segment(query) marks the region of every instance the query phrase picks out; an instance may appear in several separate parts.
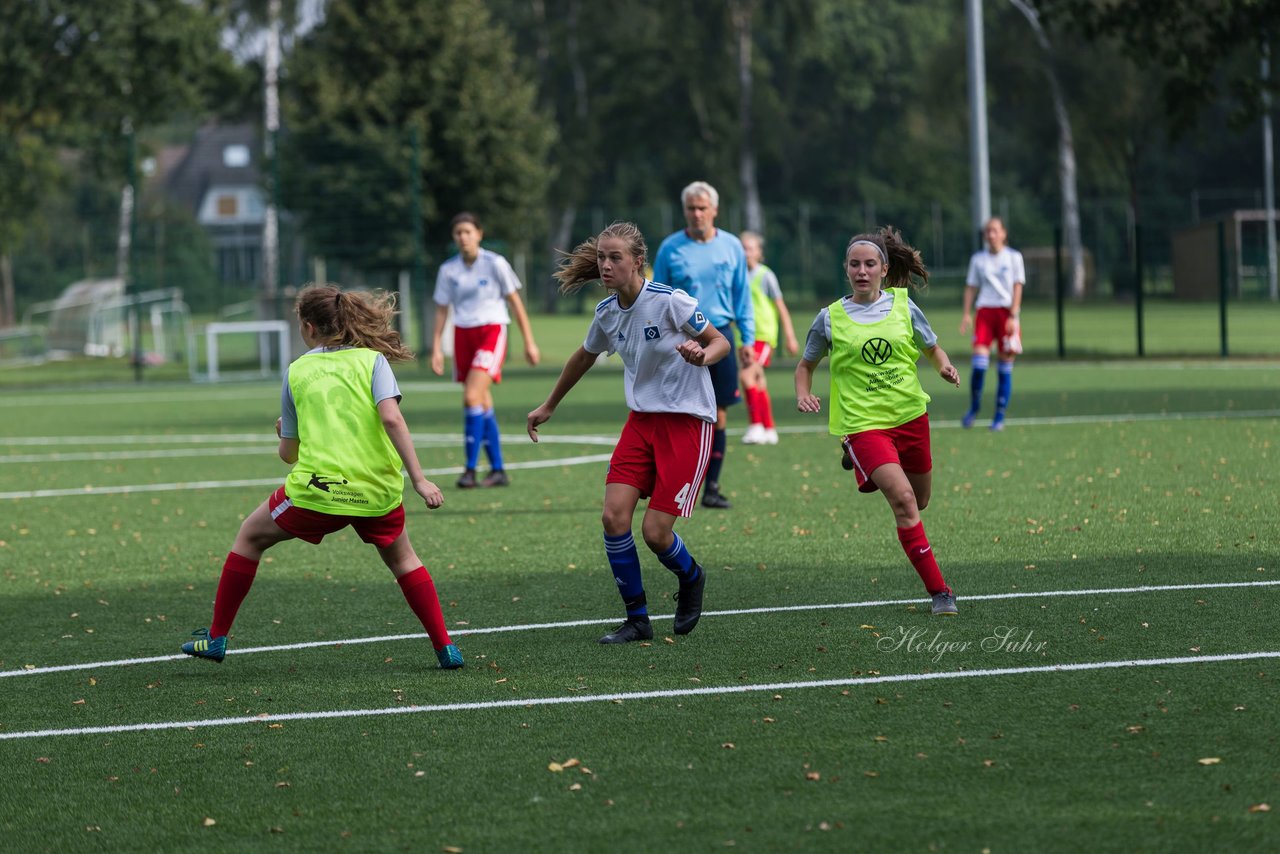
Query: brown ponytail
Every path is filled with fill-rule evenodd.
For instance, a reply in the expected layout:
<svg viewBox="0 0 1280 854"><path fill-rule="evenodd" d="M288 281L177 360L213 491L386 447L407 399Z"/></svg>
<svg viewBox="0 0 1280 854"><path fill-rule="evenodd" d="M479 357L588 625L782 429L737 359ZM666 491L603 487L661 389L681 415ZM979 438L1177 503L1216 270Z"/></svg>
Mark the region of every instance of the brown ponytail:
<svg viewBox="0 0 1280 854"><path fill-rule="evenodd" d="M334 284L314 285L305 286L297 297L295 310L299 318L314 325L322 346L333 347L353 346L370 349L381 353L390 361L408 361L414 358L413 353L402 344L399 334L392 325L396 311L394 294L383 292L355 291L344 292Z"/></svg>
<svg viewBox="0 0 1280 854"><path fill-rule="evenodd" d="M908 286L922 291L928 288L929 273L919 251L914 248L903 239L899 230L891 226L883 226L873 233L858 234L851 238L846 250L846 259L854 244L861 241L869 242L877 246L887 260L888 273L886 283L893 287Z"/></svg>

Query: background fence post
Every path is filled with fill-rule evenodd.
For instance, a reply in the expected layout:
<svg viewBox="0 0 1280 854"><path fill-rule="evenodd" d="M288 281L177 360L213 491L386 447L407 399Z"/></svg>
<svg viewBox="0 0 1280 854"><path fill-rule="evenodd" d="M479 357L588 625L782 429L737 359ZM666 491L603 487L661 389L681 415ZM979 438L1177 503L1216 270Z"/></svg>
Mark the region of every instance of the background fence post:
<svg viewBox="0 0 1280 854"><path fill-rule="evenodd" d="M1065 289L1065 277L1062 259L1062 231L1061 227L1055 227L1054 233L1055 283L1056 321L1057 352L1059 359L1065 359L1064 305Z"/></svg>
<svg viewBox="0 0 1280 854"><path fill-rule="evenodd" d="M1219 281L1219 309L1220 331L1220 354L1223 358L1228 356L1228 335L1227 312L1228 288L1228 261L1226 249L1225 221L1219 220L1217 228Z"/></svg>
<svg viewBox="0 0 1280 854"><path fill-rule="evenodd" d="M432 319L429 315L432 304L426 291L424 240L421 207L422 186L420 141L418 125L414 124L410 130L411 159L410 168L410 221L413 257L411 291L418 294L421 314L418 355L425 363L428 358L428 345L430 341Z"/></svg>
<svg viewBox="0 0 1280 854"><path fill-rule="evenodd" d="M1144 288L1143 277L1142 242L1142 229L1140 225L1134 225L1134 285L1137 346L1137 355L1141 357L1145 355L1144 316L1143 295Z"/></svg>

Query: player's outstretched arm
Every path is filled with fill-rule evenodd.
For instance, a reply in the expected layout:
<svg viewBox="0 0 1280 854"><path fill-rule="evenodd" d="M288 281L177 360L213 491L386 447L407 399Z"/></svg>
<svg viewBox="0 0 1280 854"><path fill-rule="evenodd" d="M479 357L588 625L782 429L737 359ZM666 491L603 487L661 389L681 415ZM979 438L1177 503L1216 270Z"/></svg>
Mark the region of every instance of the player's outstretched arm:
<svg viewBox="0 0 1280 854"><path fill-rule="evenodd" d="M444 503L443 495L437 486L426 478L421 468L412 439L396 398L392 397L381 400L376 406L384 428L399 456L415 492L423 499L429 509L436 509Z"/></svg>
<svg viewBox="0 0 1280 854"><path fill-rule="evenodd" d="M431 370L437 375L444 375L443 331L447 321L449 309L447 305L436 304L430 364Z"/></svg>
<svg viewBox="0 0 1280 854"><path fill-rule="evenodd" d="M925 356L935 368L942 379L958 387L960 383L958 371L951 362L945 351L939 345L922 350Z"/></svg>
<svg viewBox="0 0 1280 854"><path fill-rule="evenodd" d="M540 352L534 340L531 324L523 302L518 292L513 292L506 295L506 299L515 318L524 342L525 356L527 362L532 366L537 366L540 360Z"/></svg>
<svg viewBox="0 0 1280 854"><path fill-rule="evenodd" d="M821 411L820 399L812 394L812 384L813 374L817 363L802 358L798 364L795 374L795 390L797 402L797 409L801 412L816 413Z"/></svg>
<svg viewBox="0 0 1280 854"><path fill-rule="evenodd" d="M589 352L584 347L579 347L566 363L551 393L544 403L528 414L527 423L527 431L532 441L537 442L537 427L549 420L561 401L595 363L599 354Z"/></svg>

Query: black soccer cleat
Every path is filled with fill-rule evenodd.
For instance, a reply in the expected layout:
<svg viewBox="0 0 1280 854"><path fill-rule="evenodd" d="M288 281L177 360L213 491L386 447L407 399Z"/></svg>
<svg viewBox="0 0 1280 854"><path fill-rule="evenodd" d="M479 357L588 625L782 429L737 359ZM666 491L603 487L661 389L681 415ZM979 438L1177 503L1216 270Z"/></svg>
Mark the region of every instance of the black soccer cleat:
<svg viewBox="0 0 1280 854"><path fill-rule="evenodd" d="M841 441L842 448L841 467L847 471L852 471L854 467L854 463L852 457L851 446L847 438Z"/></svg>
<svg viewBox="0 0 1280 854"><path fill-rule="evenodd" d="M602 644L621 644L641 640L650 640L654 637L652 627L648 616L629 617L613 631L601 637L598 642Z"/></svg>
<svg viewBox="0 0 1280 854"><path fill-rule="evenodd" d="M504 470L493 470L483 480L480 485L485 488L496 487L504 487L509 485L510 481L508 476Z"/></svg>
<svg viewBox="0 0 1280 854"><path fill-rule="evenodd" d="M703 593L705 585L706 573L702 567L695 565L698 571L698 576L696 580L687 584L680 584L679 591L675 594L677 605L674 621L674 633L678 635L685 635L690 633L698 623L702 612Z"/></svg>
<svg viewBox="0 0 1280 854"><path fill-rule="evenodd" d="M476 477L476 473L474 469L466 469L456 482L457 488L468 489L476 488L478 484Z"/></svg>
<svg viewBox="0 0 1280 854"><path fill-rule="evenodd" d="M728 499L723 496L719 490L718 485L709 484L705 487L701 502L702 506L715 509L731 509L732 506Z"/></svg>

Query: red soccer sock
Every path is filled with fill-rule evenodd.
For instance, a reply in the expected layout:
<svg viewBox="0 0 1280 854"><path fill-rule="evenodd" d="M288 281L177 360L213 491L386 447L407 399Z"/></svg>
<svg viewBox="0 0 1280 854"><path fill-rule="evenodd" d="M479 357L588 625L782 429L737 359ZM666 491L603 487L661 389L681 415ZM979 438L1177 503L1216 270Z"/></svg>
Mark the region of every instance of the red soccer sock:
<svg viewBox="0 0 1280 854"><path fill-rule="evenodd" d="M228 634L239 608L250 589L256 576L259 561L250 559L233 552L229 552L220 577L215 598L213 620L209 630L210 636L214 638Z"/></svg>
<svg viewBox="0 0 1280 854"><path fill-rule="evenodd" d="M924 523L920 522L910 528L897 528L898 537L904 551L922 580L927 591L931 595L948 590L923 527Z"/></svg>
<svg viewBox="0 0 1280 854"><path fill-rule="evenodd" d="M775 427L772 410L771 399L766 389L758 386L756 390L757 396L757 402L756 413L766 429L774 429Z"/></svg>
<svg viewBox="0 0 1280 854"><path fill-rule="evenodd" d="M446 627L439 601L432 578L424 566L420 567L397 579L405 599L428 633L434 649L438 651L451 643Z"/></svg>
<svg viewBox="0 0 1280 854"><path fill-rule="evenodd" d="M749 424L754 424L759 423L759 418L757 409L756 388L752 387L743 388L743 399L747 411Z"/></svg>

